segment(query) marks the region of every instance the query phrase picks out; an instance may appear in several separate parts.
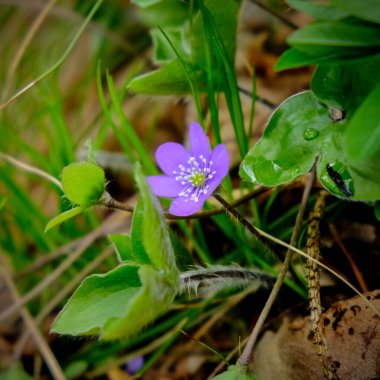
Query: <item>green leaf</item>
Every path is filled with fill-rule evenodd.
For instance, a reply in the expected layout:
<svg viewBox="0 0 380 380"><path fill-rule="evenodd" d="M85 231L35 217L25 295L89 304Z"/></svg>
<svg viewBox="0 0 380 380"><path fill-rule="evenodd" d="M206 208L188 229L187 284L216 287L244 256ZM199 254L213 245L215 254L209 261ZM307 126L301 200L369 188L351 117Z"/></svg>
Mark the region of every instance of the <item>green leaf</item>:
<svg viewBox="0 0 380 380"><path fill-rule="evenodd" d="M318 100L312 92L305 92L286 99L273 114L261 139L253 147L243 161L240 168L240 175L247 180L266 186L276 186L294 179L300 175L307 173L312 167L313 163L318 159L318 175L322 184L331 192L339 197L365 201L380 199L380 173L378 169L380 162L379 155L366 162L354 163L347 154L344 145L344 131L347 124L346 120L334 123L330 116L330 109Z"/></svg>
<svg viewBox="0 0 380 380"><path fill-rule="evenodd" d="M314 73L311 84L311 88L320 101L330 106L339 108L344 111L345 117L349 120L345 133L345 140L347 153L352 160L365 160L370 158L379 148L379 119L378 115L380 72L379 68L380 64L380 54L375 57L360 64L356 63L350 63L338 66L320 66Z"/></svg>
<svg viewBox="0 0 380 380"><path fill-rule="evenodd" d="M112 235L108 235L109 240L111 241L113 245L119 261L126 262L130 262L130 261L138 263L138 262L135 258L132 252L132 247L131 238L129 235L123 234L110 234Z"/></svg>
<svg viewBox="0 0 380 380"><path fill-rule="evenodd" d="M348 118L353 114L363 101L373 89L376 84L380 79L380 56L379 54L359 63L351 62L340 65L322 65L318 67L313 76L311 84L311 89L321 102L325 103L330 106L339 108L345 112Z"/></svg>
<svg viewBox="0 0 380 380"><path fill-rule="evenodd" d="M213 380L257 380L257 378L252 374L248 373L246 368L236 365L232 365L228 367L227 371L220 374L213 378Z"/></svg>
<svg viewBox="0 0 380 380"><path fill-rule="evenodd" d="M141 7L148 7L156 4L161 2L163 0L131 0L131 2Z"/></svg>
<svg viewBox="0 0 380 380"><path fill-rule="evenodd" d="M347 13L334 7L327 3L321 3L308 0L285 0L286 3L295 9L302 12L310 14L313 17L318 20L338 20L347 17Z"/></svg>
<svg viewBox="0 0 380 380"><path fill-rule="evenodd" d="M189 11L189 6L185 2L176 0L132 0L141 8L136 11L141 19L142 18L144 22L154 27L158 26L165 27L180 26L187 20Z"/></svg>
<svg viewBox="0 0 380 380"><path fill-rule="evenodd" d="M144 204L144 199L140 199L137 204L134 211L133 215L131 233L131 240L133 255L136 261L142 263L148 263L152 264L152 261L149 256L145 248L145 241L147 240L147 236L144 235L144 227L147 223L146 213L146 208ZM157 246L157 250L161 248L160 246ZM157 228L161 228L158 225Z"/></svg>
<svg viewBox="0 0 380 380"><path fill-rule="evenodd" d="M285 51L280 57L276 63L274 69L278 71L310 65L317 64L337 64L346 63L348 59L356 62L370 59L372 55L378 53L378 49L370 48L352 48L340 47L320 46L316 47L314 46L307 51L298 49L300 47L293 47Z"/></svg>
<svg viewBox="0 0 380 380"><path fill-rule="evenodd" d="M363 1L353 0L331 0L331 4L336 7L345 12L360 19L361 19L377 23L380 23L380 0L367 0Z"/></svg>
<svg viewBox="0 0 380 380"><path fill-rule="evenodd" d="M306 26L294 32L288 39L288 44L298 46L300 50L306 49L310 46L319 46L354 47L371 47L380 45L380 28L365 25L343 22L338 22L320 21Z"/></svg>
<svg viewBox="0 0 380 380"><path fill-rule="evenodd" d="M179 282L179 274L176 264L167 226L164 220L161 208L142 173L140 165L136 164L135 177L140 191L141 197L135 212L132 228L138 231L132 232L131 239L122 235L111 235L110 238L114 245L118 254L121 259L140 263L147 262L154 265L136 265L131 264L121 265L115 269L103 275L93 275L86 278L73 295L57 318L52 328L53 332L72 335L99 335L101 339L108 340L122 338L129 338L138 332L146 325L151 322L170 307L178 290Z"/></svg>
<svg viewBox="0 0 380 380"><path fill-rule="evenodd" d="M176 53L177 58L155 71L137 77L129 83L128 88L137 93L153 95L186 95L191 93L192 89L189 83L189 79L181 62ZM207 75L204 68L207 66L205 55L205 45L203 29L203 18L201 12L197 12L192 21L190 32L190 36L188 39L182 38L179 50L176 44L175 38L173 41L178 53L188 69L191 78L201 92L207 92ZM211 13L215 22L216 28L222 40L226 50L228 59L232 62L234 62L236 47L236 35L238 16L241 0L226 0L222 2L218 0L206 0L204 4ZM165 52L159 54L163 57L170 57L169 51L165 49ZM159 48L164 49L161 39ZM188 43L190 46L190 55L187 51ZM222 88L220 80L218 84L218 89ZM186 34L186 27L185 26L182 33ZM160 27L164 24L160 22ZM217 70L214 74L217 76Z"/></svg>
<svg viewBox="0 0 380 380"><path fill-rule="evenodd" d="M153 29L150 33L155 47L155 52L154 61L157 63L164 63L172 60L176 58L176 55L168 41L165 37L160 30ZM185 40L183 28L165 28L165 32L171 42L176 48L179 54L183 57L188 57L189 53L189 47L186 48L184 41Z"/></svg>
<svg viewBox="0 0 380 380"><path fill-rule="evenodd" d="M185 95L191 93L191 88L182 64L179 59L174 59L173 61L163 66L159 69L149 73L141 75L135 78L129 83L128 88L132 91L143 94L156 95ZM204 71L191 65L187 62L187 64L190 69L191 74L196 81L200 89L207 90L206 74Z"/></svg>
<svg viewBox="0 0 380 380"><path fill-rule="evenodd" d="M311 92L305 92L289 98L279 106L272 116L266 129L261 139L249 152L241 164L240 173L242 177L255 183L259 183L268 186L276 186L294 179L310 170L319 151L318 146L313 140L322 141L328 138L329 128L336 128L329 116L327 107L319 102ZM304 134L310 136L305 139Z"/></svg>
<svg viewBox="0 0 380 380"><path fill-rule="evenodd" d="M67 220L72 218L80 214L85 211L86 207L79 206L64 212L58 215L49 221L46 226L44 232L48 231L52 228L62 223Z"/></svg>
<svg viewBox="0 0 380 380"><path fill-rule="evenodd" d="M361 161L368 160L376 153L380 151L380 111L379 107L380 103L380 80L373 90L360 106L354 114L352 118L349 122L345 131L345 141L348 155L354 160Z"/></svg>
<svg viewBox="0 0 380 380"><path fill-rule="evenodd" d="M69 165L64 168L61 175L62 177L62 185L65 194L70 201L76 204L84 207L88 207L97 203L105 191L105 174L102 168L101 168L95 164L87 162L77 162Z"/></svg>
<svg viewBox="0 0 380 380"><path fill-rule="evenodd" d="M174 251L171 243L167 224L166 224L161 207L157 199L153 194L142 172L140 165L137 164L135 168L135 179L139 188L142 202L137 206L137 217L138 221L133 223L132 232L132 244L135 254L136 250L136 241L143 245L144 250L152 263L159 270L164 270L168 275L176 279L178 276L178 270L175 261ZM138 224L138 234L135 234L133 230Z"/></svg>
<svg viewBox="0 0 380 380"><path fill-rule="evenodd" d="M241 2L240 0L226 0L222 1L218 0L207 0L203 3L212 16L217 33L224 44L228 59L233 63L236 50L236 37L238 18L238 13L240 8ZM202 12L198 12L193 21L190 40L193 64L197 64L201 67L205 67L206 63L205 55L204 26L204 16Z"/></svg>
<svg viewBox="0 0 380 380"><path fill-rule="evenodd" d="M122 265L107 273L99 275L91 275L84 280L60 313L52 326L52 332L77 336L84 335L99 335L100 339L108 340L131 337L169 308L173 300L177 290L173 283L169 282L165 273L158 272L149 266Z"/></svg>

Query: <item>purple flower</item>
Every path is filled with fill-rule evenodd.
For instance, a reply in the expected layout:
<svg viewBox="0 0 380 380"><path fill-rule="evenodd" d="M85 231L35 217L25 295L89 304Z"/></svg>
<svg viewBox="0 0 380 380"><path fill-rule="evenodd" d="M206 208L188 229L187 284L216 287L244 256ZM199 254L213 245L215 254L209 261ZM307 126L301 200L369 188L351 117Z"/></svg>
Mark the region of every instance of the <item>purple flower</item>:
<svg viewBox="0 0 380 380"><path fill-rule="evenodd" d="M153 176L148 177L148 181L153 191L157 196L174 198L168 211L173 215L186 216L195 213L201 209L205 201L213 192L228 173L229 165L229 159L226 147L222 144L217 145L210 153L210 145L209 140L202 128L198 123L194 122L190 124L190 152L181 145L177 143L169 142L162 145L156 150L156 159L159 166L165 175Z"/></svg>
<svg viewBox="0 0 380 380"><path fill-rule="evenodd" d="M144 361L144 357L142 356L137 356L128 360L125 366L126 366L126 370L130 375L134 375L135 374L143 367Z"/></svg>

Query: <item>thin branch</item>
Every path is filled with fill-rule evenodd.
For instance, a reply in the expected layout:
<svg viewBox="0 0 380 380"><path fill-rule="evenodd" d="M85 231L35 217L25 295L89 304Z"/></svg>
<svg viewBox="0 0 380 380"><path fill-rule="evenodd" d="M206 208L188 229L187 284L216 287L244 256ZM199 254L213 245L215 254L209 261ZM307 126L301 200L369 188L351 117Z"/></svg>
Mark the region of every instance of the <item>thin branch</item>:
<svg viewBox="0 0 380 380"><path fill-rule="evenodd" d="M240 365L244 367L248 365L252 352L258 336L275 300L284 281L293 257L293 250L288 249L283 265L266 303L259 317L243 351L237 362ZM291 246L295 245L298 239L305 211L310 194L315 180L316 172L316 167L314 164L312 172L306 185L303 193L294 228L292 234L290 245Z"/></svg>
<svg viewBox="0 0 380 380"><path fill-rule="evenodd" d="M176 216L171 214L167 212L164 213L166 219L174 220L181 219L200 219L209 217L220 214L226 211L224 207L223 207L212 210L206 211L183 217ZM111 209L117 210L124 211L131 213L134 211L134 207L130 205L120 202L108 196L103 198L98 205ZM262 187L258 189L250 192L246 194L240 198L232 202L230 206L237 207L252 199L257 197L262 194L270 190L270 188Z"/></svg>
<svg viewBox="0 0 380 380"><path fill-rule="evenodd" d="M308 283L308 290L310 309L310 316L312 328L314 335L313 343L316 347L317 355L319 356L323 369L324 376L330 380L337 380L338 378L336 371L337 369L329 353L328 346L324 332L324 327L321 320L323 309L322 309L320 293L320 270L316 263L309 259L305 262L307 271L306 276ZM307 236L306 252L312 257L317 260L321 260L320 249L320 223L324 213L325 201L328 194L325 190L321 190L318 195L315 205L309 217L309 223Z"/></svg>
<svg viewBox="0 0 380 380"><path fill-rule="evenodd" d="M213 194L214 198L218 200L223 206L223 208L233 216L256 237L258 241L270 251L280 258L282 257L282 253L277 247L273 245L261 236L261 235L251 223L246 219L226 201L218 194Z"/></svg>
<svg viewBox="0 0 380 380"><path fill-rule="evenodd" d="M11 156L4 153L0 152L0 160L1 158L4 160L18 168L25 171L36 175L49 181L58 187L62 190L62 186L59 180L52 176L48 173L34 166L25 163Z"/></svg>
<svg viewBox="0 0 380 380"><path fill-rule="evenodd" d="M29 312L25 307L21 307L20 313L28 330L32 336L34 340L52 375L55 380L65 380L66 378L57 360L46 341L39 330L33 318ZM0 270L8 288L16 304L20 302L20 296L7 267L5 259L1 257L2 264Z"/></svg>
<svg viewBox="0 0 380 380"><path fill-rule="evenodd" d="M276 109L278 106L269 100L260 96L256 94L256 100L260 103L269 108L272 110ZM241 93L251 98L252 98L252 92L246 89L239 86L238 88Z"/></svg>
<svg viewBox="0 0 380 380"><path fill-rule="evenodd" d="M261 3L261 1L255 0L250 0L250 1L270 14L274 17L276 18L292 29L297 30L299 27L290 20L282 15L276 12L268 6L265 4Z"/></svg>

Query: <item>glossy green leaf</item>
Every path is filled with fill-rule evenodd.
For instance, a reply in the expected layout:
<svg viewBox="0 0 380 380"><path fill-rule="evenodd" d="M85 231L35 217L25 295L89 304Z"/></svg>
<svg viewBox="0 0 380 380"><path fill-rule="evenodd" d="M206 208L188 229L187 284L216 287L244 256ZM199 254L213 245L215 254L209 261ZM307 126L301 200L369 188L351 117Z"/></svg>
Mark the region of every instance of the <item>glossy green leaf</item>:
<svg viewBox="0 0 380 380"><path fill-rule="evenodd" d="M316 47L314 46L307 51L301 50L297 47L293 47L285 51L280 57L276 63L274 69L278 71L316 64L339 64L346 63L348 59L356 62L372 59L371 58L374 54L378 53L378 49L370 48L352 48L342 47L320 46Z"/></svg>
<svg viewBox="0 0 380 380"><path fill-rule="evenodd" d="M261 139L250 151L243 161L240 168L240 175L247 180L266 186L276 186L294 179L299 175L307 173L312 167L314 162L318 159L318 175L322 183L330 192L340 197L366 201L380 199L380 173L378 169L380 162L380 155L366 162L354 163L346 153L344 145L344 133L347 123L347 119L334 123L331 118L329 108L318 100L312 92L305 92L286 99L273 114Z"/></svg>
<svg viewBox="0 0 380 380"><path fill-rule="evenodd" d="M86 207L79 206L64 212L58 215L49 221L46 226L44 232L48 231L52 228L62 223L67 220L72 218L80 214L85 211Z"/></svg>
<svg viewBox="0 0 380 380"><path fill-rule="evenodd" d="M347 13L327 3L322 2L318 2L307 0L285 0L286 3L295 9L302 12L310 14L313 17L318 20L338 20L347 17Z"/></svg>
<svg viewBox="0 0 380 380"><path fill-rule="evenodd" d="M105 179L105 174L102 168L101 168L95 164L88 162L77 162L69 165L64 168L61 175L63 189L65 194L70 201L80 206L87 207L96 204L104 193L106 184Z"/></svg>
<svg viewBox="0 0 380 380"><path fill-rule="evenodd" d="M84 335L99 335L100 339L108 340L131 337L169 308L174 298L176 291L176 287L168 281L165 273L158 272L149 266L122 265L107 273L99 275L91 275L84 280L60 313L52 326L52 332L77 336Z"/></svg>
<svg viewBox="0 0 380 380"><path fill-rule="evenodd" d="M227 371L224 372L220 374L213 378L213 380L257 380L257 378L252 374L248 373L246 368L243 368L237 365L232 365L228 367Z"/></svg>
<svg viewBox="0 0 380 380"><path fill-rule="evenodd" d="M363 1L355 0L331 0L331 4L337 8L343 11L348 13L348 14L364 20L371 21L376 23L380 23L380 0L367 0Z"/></svg>
<svg viewBox="0 0 380 380"><path fill-rule="evenodd" d="M380 45L380 28L373 27L372 25L365 25L353 23L321 21L306 26L292 33L288 39L289 44L297 46L301 50L306 49L310 46L325 46L348 47L372 47Z"/></svg>
<svg viewBox="0 0 380 380"><path fill-rule="evenodd" d="M140 165L136 165L135 170L135 177L137 185L139 189L142 202L137 208L137 215L138 223L134 221L132 229L132 246L135 251L135 242L138 238L150 260L157 269L165 271L169 275L177 279L178 271L175 261L175 257L169 234L168 227L164 219L163 212L157 199L153 194L142 172ZM134 234L133 230L136 224L139 224L138 232L138 236Z"/></svg>
<svg viewBox="0 0 380 380"><path fill-rule="evenodd" d="M319 147L323 141L329 138L328 128L332 129L336 128L328 114L328 108L319 102L311 92L305 92L289 98L279 106L272 116L262 138L253 147L244 159L240 168L240 173L242 177L255 183L259 183L266 186L275 186L289 181L301 175L306 173L310 170L319 151Z"/></svg>
<svg viewBox="0 0 380 380"><path fill-rule="evenodd" d="M354 160L359 161L370 160L375 154L380 155L380 80L376 86L356 111L349 122L345 131L345 142L348 155Z"/></svg>
<svg viewBox="0 0 380 380"><path fill-rule="evenodd" d="M318 67L313 76L311 84L311 89L320 101L330 106L339 108L345 112L348 118L353 114L363 101L373 89L376 84L380 79L380 55L378 54L359 63L354 62L338 65L322 65Z"/></svg>

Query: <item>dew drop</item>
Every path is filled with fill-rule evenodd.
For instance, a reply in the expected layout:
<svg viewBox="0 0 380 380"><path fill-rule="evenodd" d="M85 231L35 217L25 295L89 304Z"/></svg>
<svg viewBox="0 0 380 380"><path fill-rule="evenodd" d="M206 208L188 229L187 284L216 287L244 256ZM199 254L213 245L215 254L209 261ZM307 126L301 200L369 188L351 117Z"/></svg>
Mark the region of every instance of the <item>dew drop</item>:
<svg viewBox="0 0 380 380"><path fill-rule="evenodd" d="M319 135L319 131L314 128L307 128L304 132L303 136L305 140L309 141L314 139L318 137Z"/></svg>

